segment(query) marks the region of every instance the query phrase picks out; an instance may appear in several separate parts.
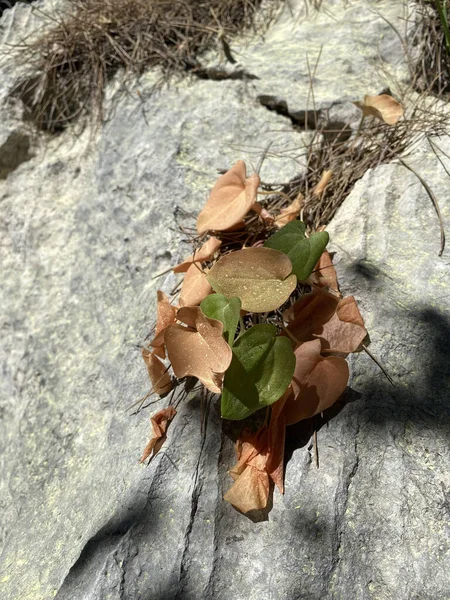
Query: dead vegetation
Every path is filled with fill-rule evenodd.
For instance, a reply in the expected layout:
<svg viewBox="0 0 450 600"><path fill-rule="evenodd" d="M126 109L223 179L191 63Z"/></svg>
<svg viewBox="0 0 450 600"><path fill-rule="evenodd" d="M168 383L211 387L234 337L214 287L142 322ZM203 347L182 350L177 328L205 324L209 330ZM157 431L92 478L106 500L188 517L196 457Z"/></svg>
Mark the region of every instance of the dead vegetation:
<svg viewBox="0 0 450 600"><path fill-rule="evenodd" d="M413 76L415 88L420 92L427 91L448 101L450 92L450 53L448 45L448 29L438 9L437 0L420 0L417 6L418 14L416 18L418 25L410 42L410 46L420 46L422 50L419 58L415 63ZM443 7L447 10L445 3Z"/></svg>
<svg viewBox="0 0 450 600"><path fill-rule="evenodd" d="M104 85L120 71L137 75L155 67L160 68L163 81L174 75L202 69L200 58L208 50L218 45L229 60L233 60L228 40L246 30L259 29L268 23L283 0L272 0L265 2L263 12L259 13L263 0L71 0L69 11L56 17L52 15L55 25L40 37L13 49L19 51L19 60L29 67L28 75L18 82L13 94L22 100L30 118L40 129L58 132L82 114L90 113L100 122L102 116Z"/></svg>

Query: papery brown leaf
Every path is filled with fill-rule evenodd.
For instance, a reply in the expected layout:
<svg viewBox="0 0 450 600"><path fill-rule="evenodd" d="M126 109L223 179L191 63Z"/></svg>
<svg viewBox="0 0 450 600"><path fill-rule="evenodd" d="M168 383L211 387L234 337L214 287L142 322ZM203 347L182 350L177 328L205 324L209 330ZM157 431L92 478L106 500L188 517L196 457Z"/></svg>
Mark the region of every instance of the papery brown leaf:
<svg viewBox="0 0 450 600"><path fill-rule="evenodd" d="M257 191L260 181L259 176L255 174L246 179L246 169L244 161L238 161L232 168L219 178L214 187L204 208L200 213L197 220L197 230L199 234L212 230L224 231L239 223L249 211L256 200Z"/></svg>
<svg viewBox="0 0 450 600"><path fill-rule="evenodd" d="M268 429L267 442L268 448L266 469L274 483L278 488L280 493L284 494L284 457L285 443L286 421L284 410L284 405L288 396L287 393L271 406L271 416Z"/></svg>
<svg viewBox="0 0 450 600"><path fill-rule="evenodd" d="M192 306L199 305L204 298L211 293L212 288L206 277L206 273L200 269L200 267L195 263L193 263L186 272L180 293L179 300L180 306Z"/></svg>
<svg viewBox="0 0 450 600"><path fill-rule="evenodd" d="M332 318L336 311L340 299L326 292L320 290L317 292L313 292L303 295L288 309L283 314L283 318L288 324L287 328L299 343L309 341L317 337L321 337L323 332L323 326Z"/></svg>
<svg viewBox="0 0 450 600"><path fill-rule="evenodd" d="M274 222L274 217L263 207L257 202L256 202L252 205L251 209L259 215L263 221L267 224L273 224Z"/></svg>
<svg viewBox="0 0 450 600"><path fill-rule="evenodd" d="M352 296L341 299L322 291L304 295L282 315L288 323L288 331L300 343L319 338L322 344L322 350L328 349L346 354L357 351L367 334L363 320L360 314L355 300Z"/></svg>
<svg viewBox="0 0 450 600"><path fill-rule="evenodd" d="M261 510L267 507L270 488L269 474L264 470L260 470L250 465L248 465L243 472L224 496L224 500L230 503L244 514L253 510Z"/></svg>
<svg viewBox="0 0 450 600"><path fill-rule="evenodd" d="M188 257L181 263L172 269L174 273L186 272L192 264L194 262L203 262L211 260L215 253L220 247L222 242L218 238L214 237L210 237L194 254Z"/></svg>
<svg viewBox="0 0 450 600"><path fill-rule="evenodd" d="M312 192L314 195L318 196L322 195L326 188L329 184L331 180L333 175L333 171L329 170L325 170L322 174L321 178L318 183L314 188Z"/></svg>
<svg viewBox="0 0 450 600"><path fill-rule="evenodd" d="M267 439L268 433L267 428L263 427L254 434L247 430L243 431L241 437L236 444L236 449L238 460L237 464L228 471L235 482L228 492L224 495L224 500L228 501L239 510L244 513L254 510L264 509L267 505L270 487L269 476L266 468L267 456Z"/></svg>
<svg viewBox="0 0 450 600"><path fill-rule="evenodd" d="M324 251L308 280L311 285L323 288L329 288L339 294L339 286L335 269L332 262L331 257L328 251Z"/></svg>
<svg viewBox="0 0 450 600"><path fill-rule="evenodd" d="M296 360L296 368L291 386L292 392L286 400L283 411L286 419L286 424L290 425L324 411L335 403L344 391L347 385L349 374L348 364L344 358L332 356L323 358L320 354L321 348L320 340L312 340L301 345L295 350Z"/></svg>
<svg viewBox="0 0 450 600"><path fill-rule="evenodd" d="M155 354L155 352L151 352L146 348L142 348L142 356L147 368L148 374L152 384L152 391L160 395L168 393L173 387L173 383L169 374L168 369Z"/></svg>
<svg viewBox="0 0 450 600"><path fill-rule="evenodd" d="M389 95L385 94L375 96L365 95L363 102L358 101L353 103L367 116L372 116L390 125L396 124L404 113L402 105Z"/></svg>
<svg viewBox="0 0 450 600"><path fill-rule="evenodd" d="M223 338L223 323L217 320L207 318L199 308L195 324L196 330L176 324L167 326L165 337L165 341L168 355L175 375L179 378L190 376L196 377L204 384L206 388L215 393L220 393L224 374L231 362L232 352L230 347Z"/></svg>
<svg viewBox="0 0 450 600"><path fill-rule="evenodd" d="M143 452L140 462L144 462L153 452L152 458L155 456L162 446L166 438L167 427L176 414L176 410L170 406L161 410L150 419L153 430L153 435Z"/></svg>
<svg viewBox="0 0 450 600"><path fill-rule="evenodd" d="M158 289L157 294L157 318L155 332L155 336L150 345L155 349L153 353L165 359L164 340L164 331L168 324L175 322L175 316L177 309L175 306L171 305L168 298L165 293Z"/></svg>
<svg viewBox="0 0 450 600"><path fill-rule="evenodd" d="M222 257L212 268L208 274L208 279L216 291L228 297L240 297L242 304L242 309L252 312L267 312L276 309L284 303L296 287L297 281L296 276L292 274L292 264L289 258L282 252L269 248L263 247L259 248L249 248L232 252Z"/></svg>
<svg viewBox="0 0 450 600"><path fill-rule="evenodd" d="M281 210L279 215L275 219L274 223L277 227L281 228L288 223L298 218L303 205L303 196L300 192L295 200L287 207Z"/></svg>

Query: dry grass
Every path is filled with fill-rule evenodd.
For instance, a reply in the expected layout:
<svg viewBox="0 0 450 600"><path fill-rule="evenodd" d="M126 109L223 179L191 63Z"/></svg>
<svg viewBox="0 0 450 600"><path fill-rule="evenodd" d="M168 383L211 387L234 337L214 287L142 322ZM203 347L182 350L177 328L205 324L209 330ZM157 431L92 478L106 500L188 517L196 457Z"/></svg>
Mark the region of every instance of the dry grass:
<svg viewBox="0 0 450 600"><path fill-rule="evenodd" d="M450 54L446 49L444 29L434 0L419 0L418 9L419 24L416 28L414 35L410 42L411 45L420 45L422 49L421 56L415 65L414 78L415 88L420 92L428 91L447 100L450 96Z"/></svg>
<svg viewBox="0 0 450 600"><path fill-rule="evenodd" d="M220 44L225 55L232 60L227 40L244 31L259 28L270 21L283 0L270 0L264 3L264 14L257 15L263 0L72 0L70 12L56 18L55 26L34 41L17 48L20 60L29 67L28 75L19 82L13 93L23 101L30 119L42 129L54 132L62 129L80 115L89 113L101 120L105 84L120 70L138 75L151 68L160 67L163 81L175 74L191 72L201 69L200 58L209 49Z"/></svg>

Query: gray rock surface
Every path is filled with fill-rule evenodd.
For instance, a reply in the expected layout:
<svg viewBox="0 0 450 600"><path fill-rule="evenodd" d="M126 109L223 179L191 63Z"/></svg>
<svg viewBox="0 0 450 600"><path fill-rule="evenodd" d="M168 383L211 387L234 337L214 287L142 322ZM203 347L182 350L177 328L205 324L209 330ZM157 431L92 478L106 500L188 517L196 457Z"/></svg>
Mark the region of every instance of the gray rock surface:
<svg viewBox="0 0 450 600"><path fill-rule="evenodd" d="M257 599L290 600L443 599L449 597L449 471L448 250L439 258L439 231L432 205L414 175L398 164L378 167L357 184L330 228L345 292L356 294L371 334L373 351L396 380L394 390L366 355L353 357L351 388L339 406L340 412L319 430L320 470L315 469L307 427L290 433L285 497L276 495L268 521L253 523L221 500L231 481L225 471L235 460L229 432L223 431L216 403L210 404L207 431L201 434L199 399L182 403L163 450L147 469L136 462L150 433L148 412L131 417L125 409L149 387L138 349L154 322L155 292L162 280L150 279L186 253L176 224L193 225L188 214L199 211L218 172L240 157L255 167L264 149L272 143L260 175L266 181L287 180L304 168L303 147L309 138L292 127L291 120L265 108L258 99L261 94L283 99L293 112L306 110L306 50L325 46L316 95L317 106L349 108L344 102L391 85L386 62L401 80L407 67L399 58L398 36L374 10L401 27L404 2L332 2L316 23L304 19L303 2L293 3L294 17L282 16L264 38L235 47L241 66L261 79L183 82L153 94L154 74L147 74L128 92L117 82L109 88L109 118L93 140L88 130L76 137L70 130L57 137L37 136L20 121L16 108L4 103L5 118L0 125L0 165L8 165L0 184L1 293L0 475L0 597L9 600L88 600ZM435 189L449 230L448 178L429 147L422 145L408 160ZM24 160L11 164L8 140L17 130L30 137ZM15 70L5 67L5 82L12 83ZM382 39L385 61L380 63L377 50ZM449 140L436 141L449 154Z"/></svg>

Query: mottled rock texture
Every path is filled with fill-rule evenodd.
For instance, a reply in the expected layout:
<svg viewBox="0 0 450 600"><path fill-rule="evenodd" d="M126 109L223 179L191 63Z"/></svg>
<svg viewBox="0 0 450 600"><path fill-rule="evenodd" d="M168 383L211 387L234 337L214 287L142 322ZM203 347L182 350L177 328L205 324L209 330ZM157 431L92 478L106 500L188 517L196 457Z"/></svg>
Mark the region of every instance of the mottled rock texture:
<svg viewBox="0 0 450 600"><path fill-rule="evenodd" d="M366 354L352 358L350 388L332 415L318 422L320 469L315 468L309 424L289 433L285 497L276 494L268 520L254 523L222 501L235 451L228 430L223 431L216 403L209 405L207 430L201 434L199 399L182 404L163 450L147 469L136 462L150 433L148 413L130 417L125 408L149 388L138 348L154 323L156 281L151 279L185 254L176 222L191 224L218 172L240 157L255 167L264 149L273 144L260 174L265 181L284 181L304 169L304 144L310 139L292 126L310 106L308 60L312 69L323 45L314 81L317 107L352 116L351 100L383 89L408 76L399 38L389 22L402 29L406 3L362 0L324 2L321 14L308 17L300 0L273 25L265 37L232 46L241 67L259 79L184 81L151 95L155 74L148 73L129 90L113 83L108 91L108 118L99 132L42 136L20 120L20 107L6 99L16 73L10 64L1 68L4 119L0 124L1 343L0 348L0 598L7 600L185 600L189 599L240 600L440 600L450 597L449 312L449 250L439 257L439 227L431 202L414 175L398 163L376 168L358 183L329 228L344 290L357 296L371 336L371 348L396 381L393 389ZM449 177L425 142L407 159L430 184L440 200L445 224L450 229ZM19 4L3 15L1 34L4 45L25 32L38 17ZM450 155L450 141L442 139L435 142ZM168 290L175 282L170 278L162 283Z"/></svg>

